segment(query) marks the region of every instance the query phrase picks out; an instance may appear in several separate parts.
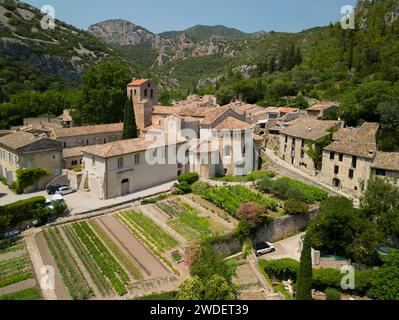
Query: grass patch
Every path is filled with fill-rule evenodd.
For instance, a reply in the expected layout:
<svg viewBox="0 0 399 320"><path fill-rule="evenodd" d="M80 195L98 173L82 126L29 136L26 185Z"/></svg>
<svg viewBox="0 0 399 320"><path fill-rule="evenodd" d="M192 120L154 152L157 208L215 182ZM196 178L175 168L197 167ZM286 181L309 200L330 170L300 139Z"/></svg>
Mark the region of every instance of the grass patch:
<svg viewBox="0 0 399 320"><path fill-rule="evenodd" d="M4 287L29 279L33 277L30 266L28 257L22 257L16 259L8 260L0 263L0 288Z"/></svg>
<svg viewBox="0 0 399 320"><path fill-rule="evenodd" d="M0 254L4 254L7 253L20 251L24 249L24 245L22 242L21 237L14 237L9 239L3 240L0 241Z"/></svg>
<svg viewBox="0 0 399 320"><path fill-rule="evenodd" d="M261 170L259 171L255 171L246 176L236 177L238 176L231 176L227 175L223 177L217 178L213 180L224 182L252 182L266 177L270 178L274 178L277 174L272 171L269 171Z"/></svg>
<svg viewBox="0 0 399 320"><path fill-rule="evenodd" d="M10 301L14 300L18 301L27 300L41 300L42 298L40 291L38 288L30 288L24 290L8 294L2 295L0 297L0 301Z"/></svg>

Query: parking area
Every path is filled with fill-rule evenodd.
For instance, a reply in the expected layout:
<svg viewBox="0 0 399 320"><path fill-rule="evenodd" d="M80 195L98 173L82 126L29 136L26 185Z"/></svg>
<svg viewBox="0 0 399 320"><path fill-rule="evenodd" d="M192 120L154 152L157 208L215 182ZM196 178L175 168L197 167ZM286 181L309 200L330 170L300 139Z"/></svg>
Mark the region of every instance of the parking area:
<svg viewBox="0 0 399 320"><path fill-rule="evenodd" d="M100 200L96 198L90 193L79 191L75 193L64 196L64 198L72 215L80 214L86 212L111 206L116 206L123 203L147 197L161 193L170 191L173 186L174 182L170 182L165 184L121 197L105 200ZM17 195L10 190L5 185L0 184L0 193L5 196L0 197L0 206L3 205L37 196L43 196L51 200L51 198L46 191L20 195Z"/></svg>
<svg viewBox="0 0 399 320"><path fill-rule="evenodd" d="M300 252L300 244L301 236L305 234L303 233L291 237L283 240L272 244L276 247L276 251L259 257L259 259L268 260L276 260L286 258L290 258L299 261L301 253Z"/></svg>

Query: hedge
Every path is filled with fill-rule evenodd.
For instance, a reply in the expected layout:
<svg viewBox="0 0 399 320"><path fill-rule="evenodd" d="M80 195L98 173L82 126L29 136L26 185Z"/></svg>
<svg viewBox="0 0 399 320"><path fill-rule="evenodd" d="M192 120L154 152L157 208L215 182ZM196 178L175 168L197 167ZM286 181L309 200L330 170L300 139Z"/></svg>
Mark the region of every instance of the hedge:
<svg viewBox="0 0 399 320"><path fill-rule="evenodd" d="M5 230L15 227L24 222L30 221L35 219L34 214L35 209L40 208L44 208L46 203L46 198L42 196L38 196L23 200L3 206L0 206L0 230Z"/></svg>
<svg viewBox="0 0 399 320"><path fill-rule="evenodd" d="M285 280L291 279L296 283L299 266L299 262L292 259L282 259L270 261L263 260L259 262L260 268L266 272L272 279ZM341 281L344 275L339 270L326 268L313 270L313 288L319 291L324 291L328 288L332 288L343 292L341 285ZM366 270L360 270L355 272L355 280L356 288L350 291L361 295L367 295L368 290L372 287L372 281L378 271L371 269Z"/></svg>
<svg viewBox="0 0 399 320"><path fill-rule="evenodd" d="M187 173L178 177L178 181L180 184L185 183L189 184L187 185L191 185L193 184L199 180L199 176L198 173Z"/></svg>

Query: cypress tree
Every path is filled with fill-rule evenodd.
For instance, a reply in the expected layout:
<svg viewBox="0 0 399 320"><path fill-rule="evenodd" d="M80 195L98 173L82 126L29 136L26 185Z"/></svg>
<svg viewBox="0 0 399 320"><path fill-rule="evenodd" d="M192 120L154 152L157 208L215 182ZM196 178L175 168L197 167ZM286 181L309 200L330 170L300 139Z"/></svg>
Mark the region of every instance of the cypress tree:
<svg viewBox="0 0 399 320"><path fill-rule="evenodd" d="M296 300L312 300L312 280L313 272L312 267L311 248L311 244L306 235L304 242L303 249L301 255L300 264L297 283Z"/></svg>
<svg viewBox="0 0 399 320"><path fill-rule="evenodd" d="M134 110L134 107L133 102L131 97L126 99L124 114L123 140L124 139L133 139L138 137L137 132L137 128Z"/></svg>

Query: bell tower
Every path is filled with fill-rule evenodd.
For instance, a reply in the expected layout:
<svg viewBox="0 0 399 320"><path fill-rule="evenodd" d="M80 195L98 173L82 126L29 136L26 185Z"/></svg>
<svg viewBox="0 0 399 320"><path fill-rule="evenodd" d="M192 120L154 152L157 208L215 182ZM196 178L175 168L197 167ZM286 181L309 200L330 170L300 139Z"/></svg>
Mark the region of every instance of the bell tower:
<svg viewBox="0 0 399 320"><path fill-rule="evenodd" d="M136 120L136 123L141 132L146 128L152 124L152 114L153 106L158 104L158 88L156 84L148 79L136 79L127 85L127 94L133 101Z"/></svg>

